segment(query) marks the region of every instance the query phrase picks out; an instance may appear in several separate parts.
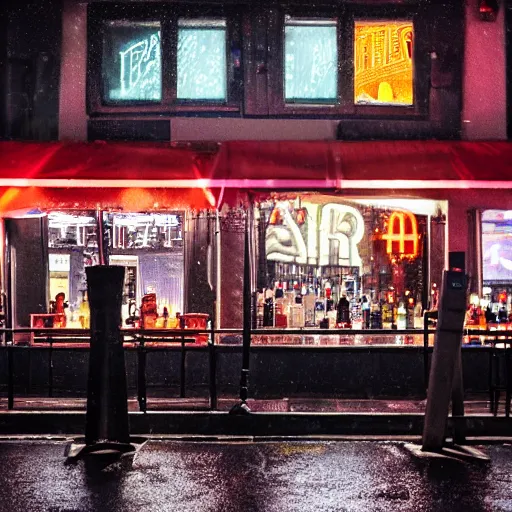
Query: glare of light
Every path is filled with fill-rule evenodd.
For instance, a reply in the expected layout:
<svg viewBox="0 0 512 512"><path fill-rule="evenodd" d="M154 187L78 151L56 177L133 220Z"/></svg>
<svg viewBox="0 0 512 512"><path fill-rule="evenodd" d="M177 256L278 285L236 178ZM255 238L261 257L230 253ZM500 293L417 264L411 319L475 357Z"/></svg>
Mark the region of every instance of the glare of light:
<svg viewBox="0 0 512 512"><path fill-rule="evenodd" d="M480 302L480 298L479 298L478 294L473 293L470 297L470 304L477 306L478 306Z"/></svg>
<svg viewBox="0 0 512 512"><path fill-rule="evenodd" d="M0 212L3 212L7 210L11 202L18 196L20 192L20 188L16 188L10 187L4 192L0 198Z"/></svg>

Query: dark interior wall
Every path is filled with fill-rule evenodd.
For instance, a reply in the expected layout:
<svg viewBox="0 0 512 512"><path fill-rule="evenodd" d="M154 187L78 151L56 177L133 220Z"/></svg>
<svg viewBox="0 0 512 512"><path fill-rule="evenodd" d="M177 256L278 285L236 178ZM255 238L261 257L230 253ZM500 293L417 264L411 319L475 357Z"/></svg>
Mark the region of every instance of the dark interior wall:
<svg viewBox="0 0 512 512"><path fill-rule="evenodd" d="M57 140L58 130L59 69L62 16L62 0L44 0L25 2L16 2L9 0L1 8L3 12L0 34L0 69L4 89L0 90L5 106L0 112L1 135L6 138L27 140Z"/></svg>
<svg viewBox="0 0 512 512"><path fill-rule="evenodd" d="M7 271L9 275L9 293L13 307L13 327L28 327L30 323L30 313L47 313L48 301L48 229L46 217L11 219L5 219L5 228L9 243L8 250L10 254L10 265Z"/></svg>
<svg viewBox="0 0 512 512"><path fill-rule="evenodd" d="M0 140L6 138L6 121L7 103L6 82L7 72L6 74L7 66L7 22L8 18L7 13L7 9L0 9Z"/></svg>
<svg viewBox="0 0 512 512"><path fill-rule="evenodd" d="M506 75L507 79L507 135L508 139L512 139L512 2L509 2L505 15L506 17L506 59L507 71Z"/></svg>
<svg viewBox="0 0 512 512"><path fill-rule="evenodd" d="M202 313L211 314L213 310L214 293L210 287L209 278L210 273L211 284L216 283L214 274L215 264L211 256L215 254L214 241L214 234L215 218L213 214L205 212L197 212L191 211L188 215L186 220L185 241L185 292L184 301L186 313Z"/></svg>

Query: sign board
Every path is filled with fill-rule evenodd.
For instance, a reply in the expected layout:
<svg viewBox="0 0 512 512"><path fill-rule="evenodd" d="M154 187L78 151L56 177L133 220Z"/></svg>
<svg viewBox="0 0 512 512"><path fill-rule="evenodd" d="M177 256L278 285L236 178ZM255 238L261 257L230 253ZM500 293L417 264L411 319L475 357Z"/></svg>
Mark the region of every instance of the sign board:
<svg viewBox="0 0 512 512"><path fill-rule="evenodd" d="M70 254L49 254L49 272L70 272Z"/></svg>

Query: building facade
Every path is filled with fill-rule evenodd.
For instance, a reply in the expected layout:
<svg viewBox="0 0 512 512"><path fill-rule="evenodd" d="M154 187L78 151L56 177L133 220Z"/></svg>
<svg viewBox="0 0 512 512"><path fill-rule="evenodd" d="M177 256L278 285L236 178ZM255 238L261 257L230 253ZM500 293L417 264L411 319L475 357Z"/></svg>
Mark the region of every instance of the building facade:
<svg viewBox="0 0 512 512"><path fill-rule="evenodd" d="M171 200L165 213L156 201L132 202L139 217L126 217L110 199L101 204L111 234L112 262L126 266L138 278L126 283L126 321L131 317L130 303L151 292L166 298L158 307L210 315L214 296L219 307L216 320L221 327L241 327L243 233L237 203L254 208L254 289L260 290L259 326L301 327L315 325L316 302L310 306L314 317L284 301L289 293L323 296L322 316L327 317L328 301L338 302L345 294L386 303L412 299L420 324L406 317L400 327L420 327L422 311L436 307L435 293L450 252L464 252L474 291L482 296L485 284L508 290L507 277L486 278L483 266L496 244L491 240L485 257L481 229L502 224L503 217L481 217L487 211L512 211L511 189L493 185L453 190L426 187L429 175L403 148L392 154L388 141L411 143L412 153L433 140L454 142L507 141L511 134L511 7L483 0L445 2L434 0L376 1L265 2L148 2L44 0L21 9L12 1L3 12L0 49L2 138L8 140L96 142L171 143L174 148L214 153L225 146L233 176L242 175L242 159L236 163L236 140L254 143L251 179L257 180L260 155L266 156L271 175L282 156L264 144L276 142L294 153L296 168L308 168L309 151L326 143L326 170L333 161L345 172L350 155L329 149L351 143L383 144L372 165L383 168L370 182L397 180L400 166L402 183L412 180L416 187L361 185L342 190L334 185L302 188L293 182L275 191L268 183L260 193L240 194L219 217L202 212L182 217ZM65 276L83 272L82 249L88 234L99 243L93 220L80 207L73 218L49 215L29 229L31 237L43 238L46 250L23 255L23 220L9 219L5 228L20 257L18 285L13 277L9 286L19 286L25 269L50 258L49 274L38 278L47 291L31 298L29 292L18 293L12 325L26 325L28 316L55 296L62 285L79 310L81 284ZM264 306L266 289L271 289L275 303L282 298L288 315L274 309L271 320ZM153 261L171 252L177 269L153 265ZM375 317L376 325L397 328L396 314L387 319ZM163 287L158 276L164 267L171 277ZM485 169L481 168L471 183L485 181ZM68 238L68 226L83 234ZM363 148L355 159L365 157L372 152ZM361 302L358 322L365 323ZM68 247L80 247L80 258ZM238 154L250 154L247 145Z"/></svg>

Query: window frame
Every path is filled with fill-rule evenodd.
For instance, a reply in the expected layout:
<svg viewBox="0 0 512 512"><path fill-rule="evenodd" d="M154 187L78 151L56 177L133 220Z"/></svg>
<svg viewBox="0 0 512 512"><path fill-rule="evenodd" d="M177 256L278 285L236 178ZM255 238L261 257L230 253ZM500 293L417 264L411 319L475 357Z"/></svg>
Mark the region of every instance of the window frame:
<svg viewBox="0 0 512 512"><path fill-rule="evenodd" d="M204 112L227 113L240 111L243 91L243 63L241 49L241 15L239 9L230 7L212 5L205 7L170 4L106 5L102 3L88 5L87 56L87 110L89 115L116 114L134 114L138 113L163 114ZM114 101L103 99L102 55L104 35L108 22L121 20L131 22L160 22L161 38L161 76L162 92L160 101L128 100ZM226 20L226 101L177 99L177 58L178 18L222 18ZM232 48L240 48L239 66L235 65Z"/></svg>
<svg viewBox="0 0 512 512"><path fill-rule="evenodd" d="M430 64L428 46L428 18L426 10L419 5L399 5L373 6L350 4L346 3L336 7L328 7L317 9L294 7L280 7L273 12L273 28L269 32L268 73L269 114L284 117L338 117L343 116L361 118L426 119L428 115L428 101L430 78ZM356 21L376 22L387 21L412 21L414 33L413 52L413 105L361 105L355 103L354 94L354 34ZM338 33L338 100L335 104L286 102L284 96L285 83L284 74L284 35L286 15L307 18L336 18Z"/></svg>

